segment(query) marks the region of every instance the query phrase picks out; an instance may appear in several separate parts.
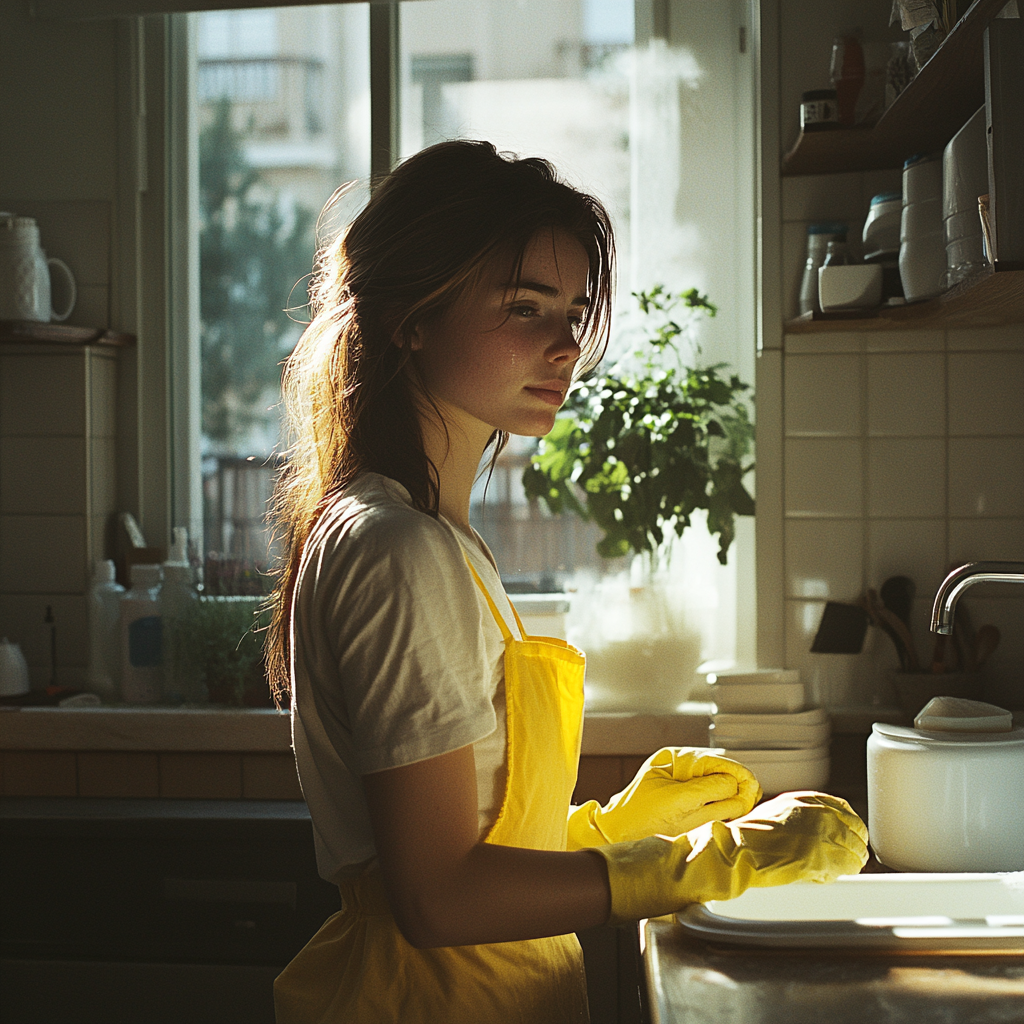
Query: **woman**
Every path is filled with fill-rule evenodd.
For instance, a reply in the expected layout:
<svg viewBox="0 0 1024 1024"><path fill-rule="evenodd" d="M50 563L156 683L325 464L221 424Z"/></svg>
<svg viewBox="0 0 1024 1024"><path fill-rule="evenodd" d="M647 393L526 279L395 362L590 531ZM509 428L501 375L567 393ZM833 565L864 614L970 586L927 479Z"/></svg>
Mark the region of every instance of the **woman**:
<svg viewBox="0 0 1024 1024"><path fill-rule="evenodd" d="M569 807L577 770L583 699L583 656L562 641L526 639L485 544L469 523L470 490L487 446L496 454L511 434L547 434L572 380L598 360L607 340L615 249L608 217L598 202L560 182L547 162L502 157L487 143L451 142L408 159L380 184L363 212L323 256L313 292L314 318L285 369L285 395L295 439L276 507L289 544L269 646L275 683L292 689L294 746L303 790L313 820L320 874L340 887L343 905L276 981L275 998L280 1023L358 1021L586 1021L585 978L575 930L673 911L688 902L736 895L747 887L860 870L866 855L864 826L841 800L813 794L771 801L749 814L762 793L751 773L734 762L697 751L666 749L652 756L629 788L604 806Z"/></svg>

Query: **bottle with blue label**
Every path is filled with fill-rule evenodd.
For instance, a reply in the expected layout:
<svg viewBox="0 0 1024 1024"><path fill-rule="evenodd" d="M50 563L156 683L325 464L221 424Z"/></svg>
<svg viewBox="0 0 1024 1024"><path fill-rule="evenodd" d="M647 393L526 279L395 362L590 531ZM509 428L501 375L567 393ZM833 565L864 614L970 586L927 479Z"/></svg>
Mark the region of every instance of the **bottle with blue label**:
<svg viewBox="0 0 1024 1024"><path fill-rule="evenodd" d="M160 565L137 564L132 566L130 572L130 590L124 594L120 606L121 646L121 698L128 704L157 704L163 697L164 675L161 596L163 570Z"/></svg>

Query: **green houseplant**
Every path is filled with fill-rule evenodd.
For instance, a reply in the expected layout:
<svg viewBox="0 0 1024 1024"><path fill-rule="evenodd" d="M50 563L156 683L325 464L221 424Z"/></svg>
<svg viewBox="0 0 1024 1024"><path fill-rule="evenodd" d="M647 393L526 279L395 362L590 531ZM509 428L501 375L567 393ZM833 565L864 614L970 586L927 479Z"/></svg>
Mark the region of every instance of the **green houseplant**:
<svg viewBox="0 0 1024 1024"><path fill-rule="evenodd" d="M724 565L735 534L735 516L754 514L755 505L742 480L750 470L754 431L744 398L749 389L736 375L724 376L725 363L702 368L685 367L678 343L689 336L699 317L716 315L716 307L694 288L675 295L660 285L647 292L634 293L642 315L642 341L633 354L604 373L592 375L573 386L551 432L541 442L522 478L528 498L541 498L555 515L568 510L597 524L604 533L596 548L605 559L636 553L654 560L666 539L683 534L696 510L706 510L708 531L719 538L718 560Z"/></svg>

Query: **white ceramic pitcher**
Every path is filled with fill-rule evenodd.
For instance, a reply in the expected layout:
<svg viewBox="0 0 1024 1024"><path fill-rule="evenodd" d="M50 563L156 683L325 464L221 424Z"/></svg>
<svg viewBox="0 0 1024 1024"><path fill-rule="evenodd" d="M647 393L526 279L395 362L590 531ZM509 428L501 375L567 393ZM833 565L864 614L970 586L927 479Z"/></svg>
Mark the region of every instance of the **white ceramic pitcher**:
<svg viewBox="0 0 1024 1024"><path fill-rule="evenodd" d="M41 246L38 225L34 219L3 213L0 217L0 320L21 320L45 322L66 320L74 308L77 292L74 276L64 262L55 258L47 258ZM68 297L66 308L60 311L53 310L51 298L51 269L63 275L66 282Z"/></svg>

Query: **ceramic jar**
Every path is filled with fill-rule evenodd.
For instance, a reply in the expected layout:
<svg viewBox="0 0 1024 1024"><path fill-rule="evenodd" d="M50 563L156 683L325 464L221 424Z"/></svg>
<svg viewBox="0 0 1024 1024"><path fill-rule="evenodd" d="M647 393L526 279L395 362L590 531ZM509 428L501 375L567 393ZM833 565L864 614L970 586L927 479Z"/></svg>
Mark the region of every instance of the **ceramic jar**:
<svg viewBox="0 0 1024 1024"><path fill-rule="evenodd" d="M1024 870L1024 728L1003 732L940 732L876 723L867 743L868 826L873 850L882 863L898 871L931 872L991 872Z"/></svg>

